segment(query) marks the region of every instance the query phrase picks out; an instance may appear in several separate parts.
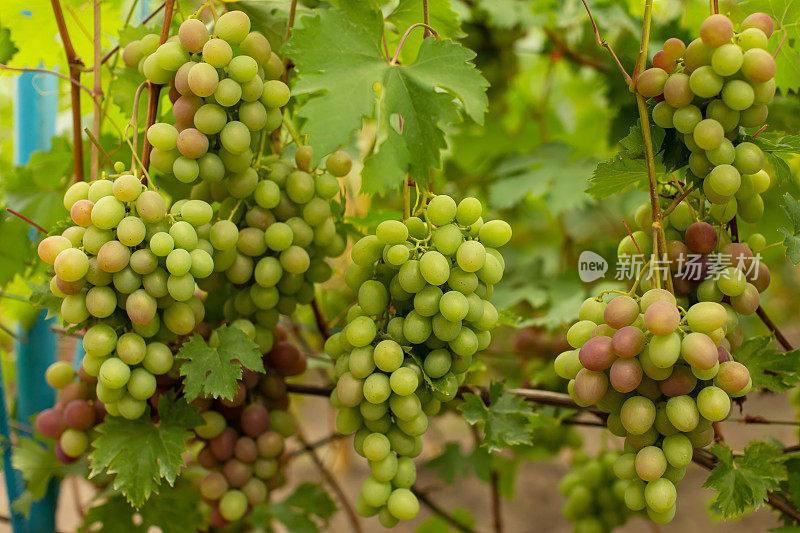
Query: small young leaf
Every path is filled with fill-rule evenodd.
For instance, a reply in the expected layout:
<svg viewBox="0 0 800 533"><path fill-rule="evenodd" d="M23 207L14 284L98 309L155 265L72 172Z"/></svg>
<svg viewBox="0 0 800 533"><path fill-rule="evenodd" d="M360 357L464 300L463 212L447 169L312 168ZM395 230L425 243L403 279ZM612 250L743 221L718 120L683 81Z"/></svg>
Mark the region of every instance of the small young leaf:
<svg viewBox="0 0 800 533"><path fill-rule="evenodd" d="M237 380L241 379L243 367L256 372L264 372L262 356L257 345L247 337L241 329L223 326L216 330L218 337L218 346L213 348L197 333L183 345L175 357L188 360L180 366L180 373L184 378L184 394L190 402L202 394L207 397L233 399L238 389Z"/></svg>
<svg viewBox="0 0 800 533"><path fill-rule="evenodd" d="M503 392L503 385L495 381L489 388L490 402L487 407L479 396L469 393L464 395L464 403L459 408L467 422L473 425L481 423L484 434L484 439L481 444L491 451L499 450L506 447L523 444L531 444L532 436L529 420L534 414L531 405L520 397L514 394Z"/></svg>
<svg viewBox="0 0 800 533"><path fill-rule="evenodd" d="M747 366L754 387L770 390L774 392L784 392L800 382L800 349L783 353L770 346L772 336L763 336L749 339L733 352L735 360Z"/></svg>

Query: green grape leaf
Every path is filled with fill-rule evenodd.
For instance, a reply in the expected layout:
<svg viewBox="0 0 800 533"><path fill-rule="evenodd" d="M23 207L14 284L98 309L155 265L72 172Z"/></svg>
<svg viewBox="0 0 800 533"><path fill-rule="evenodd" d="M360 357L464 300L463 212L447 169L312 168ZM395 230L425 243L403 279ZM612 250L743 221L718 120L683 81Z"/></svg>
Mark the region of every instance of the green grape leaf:
<svg viewBox="0 0 800 533"><path fill-rule="evenodd" d="M163 490L158 494L153 496L137 510L131 507L122 495L109 490L99 495L105 501L89 508L78 531L85 532L90 531L112 533L146 533L156 527L164 533L181 533L201 530L203 525L203 516L197 510L200 500L199 493L190 482L179 479L173 487Z"/></svg>
<svg viewBox="0 0 800 533"><path fill-rule="evenodd" d="M504 391L501 383L493 382L489 388L489 403L488 407L478 395L471 393L464 394L464 401L459 407L466 421L473 425L479 424L483 427L484 437L481 445L487 447L489 451L495 451L508 447L523 444L530 444L532 435L529 421L534 414L531 405L521 397Z"/></svg>
<svg viewBox="0 0 800 533"><path fill-rule="evenodd" d="M551 281L547 286L549 306L545 314L534 318L530 320L530 325L541 326L551 330L563 327L577 318L577 310L586 297L585 290L578 279L563 277Z"/></svg>
<svg viewBox="0 0 800 533"><path fill-rule="evenodd" d="M49 282L46 281L38 284L30 284L32 288L32 291L29 297L30 304L37 308L47 310L47 318L59 315L62 300L53 294L50 288Z"/></svg>
<svg viewBox="0 0 800 533"><path fill-rule="evenodd" d="M30 514L31 503L44 497L51 479L60 479L69 474L80 474L86 466L82 463L75 463L68 465L63 464L56 458L53 445L45 446L30 438L22 438L12 449L12 465L15 469L20 471L25 482L25 489L18 499L13 502L14 510L26 516Z"/></svg>
<svg viewBox="0 0 800 533"><path fill-rule="evenodd" d="M153 493L158 493L163 478L172 486L185 465L183 454L187 449L187 440L195 436L191 428L204 423L196 408L187 404L184 399L172 400L163 394L159 400L158 408L159 422L154 424L147 414L136 420L107 416L104 422L95 428L100 435L92 443L94 449L89 456L91 469L90 478L105 472L114 476L113 488L122 493L130 504L140 509Z"/></svg>
<svg viewBox="0 0 800 533"><path fill-rule="evenodd" d="M393 210L381 209L370 209L367 214L361 217L345 217L346 222L367 233L374 233L377 226L382 222L386 220L402 220L402 212Z"/></svg>
<svg viewBox="0 0 800 533"><path fill-rule="evenodd" d="M33 258L34 252L32 242L30 238L31 226L3 209L0 212L0 233L3 237L3 245L0 249L0 285L4 285L25 269L26 262Z"/></svg>
<svg viewBox="0 0 800 533"><path fill-rule="evenodd" d="M775 392L783 392L795 386L800 380L800 348L789 352L780 352L771 346L772 336L762 336L749 339L737 349L733 351L734 359L748 367L754 387L765 389Z"/></svg>
<svg viewBox="0 0 800 533"><path fill-rule="evenodd" d="M621 156L617 156L609 160L598 164L590 180L591 185L584 191L599 200L622 192L632 187L645 188L647 184L647 171L645 159L628 159Z"/></svg>
<svg viewBox="0 0 800 533"><path fill-rule="evenodd" d="M337 510L337 506L325 490L319 484L309 483L301 483L294 492L282 501L256 506L247 520L253 527L261 528L272 519L276 520L284 525L289 532L296 533L318 533L321 527L325 527Z"/></svg>
<svg viewBox="0 0 800 533"><path fill-rule="evenodd" d="M736 518L748 511L756 509L764 504L770 491L779 489L781 480L786 480L787 470L783 463L789 458L779 447L769 442L753 441L744 448L743 456L734 457L732 450L724 444L715 444L709 449L719 460L702 487L714 489L717 493L712 501L712 509L726 519Z"/></svg>
<svg viewBox="0 0 800 533"><path fill-rule="evenodd" d="M0 26L0 63L7 64L18 51L18 48L16 47L11 39L11 34L10 29Z"/></svg>
<svg viewBox="0 0 800 533"><path fill-rule="evenodd" d="M399 43L400 38L412 25L423 20L423 4L418 0L400 0L399 4L386 18L386 22L390 23L394 31L387 31L386 36L389 49L394 51ZM452 9L451 0L441 0L429 3L429 23L441 38L457 39L464 36L457 13ZM402 64L409 64L415 60L423 39L424 27L416 27L407 37L400 54L400 60Z"/></svg>
<svg viewBox="0 0 800 533"><path fill-rule="evenodd" d="M373 163L361 177L364 190L390 191L385 178L374 171L389 172L394 182L399 182L407 171L416 182L427 183L429 169L441 167L441 152L446 146L443 128L457 120L459 107L475 122L482 123L488 100L485 93L488 83L472 63L475 53L450 40L429 37L422 42L416 61L408 65L390 64L383 51L384 22L380 11L373 1L341 0L339 9L322 10L303 18L282 50L295 62L299 79L294 90L295 95L312 95L297 113L306 120L303 130L318 157L350 143L353 132L360 129L364 118L375 117L385 140L374 147L379 153L388 149L386 143L392 143L393 147L380 161L395 163L395 168L378 168ZM336 43L336 47L319 47L320 42ZM408 157L397 147L397 143L405 146ZM394 129L398 135L389 135L389 129Z"/></svg>
<svg viewBox="0 0 800 533"><path fill-rule="evenodd" d="M497 28L508 29L517 26L526 26L535 22L534 3L528 0L477 0L476 5L486 14L489 24Z"/></svg>
<svg viewBox="0 0 800 533"><path fill-rule="evenodd" d="M586 189L587 179L595 165L595 161L583 159L572 161L573 148L557 142L540 146L531 156L513 156L498 165L496 173L499 178L490 188L489 195L491 206L498 209L506 209L514 206L529 197L544 199L551 212L556 215L585 203L589 200L584 195L575 195L575 190Z"/></svg>
<svg viewBox="0 0 800 533"><path fill-rule="evenodd" d="M800 263L800 201L796 200L791 194L786 193L783 198L785 203L781 207L791 224L791 230L781 227L777 230L785 236L783 244L786 248L786 257L794 264Z"/></svg>
<svg viewBox="0 0 800 533"><path fill-rule="evenodd" d="M183 344L175 357L187 360L180 366L180 373L184 378L184 394L189 402L200 396L228 399L233 399L237 392L239 386L237 382L242 376L243 368L258 372L264 372L262 356L258 347L241 329L223 326L216 330L218 337L218 346L212 347L197 333L187 342Z"/></svg>
<svg viewBox="0 0 800 533"><path fill-rule="evenodd" d="M401 135L392 127L380 129L374 150L364 158L364 165L362 169L362 191L366 194L378 194L386 192L399 190L405 179L407 169L411 161L411 155Z"/></svg>
<svg viewBox="0 0 800 533"><path fill-rule="evenodd" d="M428 461L425 466L439 471L439 478L448 484L452 484L457 477L468 477L472 470L477 477L485 481L489 479L491 457L486 448L476 447L468 454L463 453L459 444L455 442L448 442L440 455Z"/></svg>

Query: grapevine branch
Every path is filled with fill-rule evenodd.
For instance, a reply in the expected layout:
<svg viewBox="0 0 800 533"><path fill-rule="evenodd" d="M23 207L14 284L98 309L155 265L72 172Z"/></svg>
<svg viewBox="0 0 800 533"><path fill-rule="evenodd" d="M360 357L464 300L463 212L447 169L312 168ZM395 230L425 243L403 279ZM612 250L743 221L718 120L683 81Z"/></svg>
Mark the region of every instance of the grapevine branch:
<svg viewBox="0 0 800 533"><path fill-rule="evenodd" d="M792 351L793 347L792 345L785 336L767 314L763 307L759 306L756 311L757 314L762 321L773 333L780 344L787 351Z"/></svg>
<svg viewBox="0 0 800 533"><path fill-rule="evenodd" d="M161 89L161 85L155 84L149 81L148 94L148 103L145 133L153 123L154 125L157 115L158 101ZM166 0L165 7L164 21L161 29L160 42L162 45L167 40L173 16L173 11L175 0ZM149 142L146 135L144 135L142 157L142 164L144 171L149 170L150 158L152 147ZM147 179L144 176L142 181L146 183ZM138 131L133 133L138 136Z"/></svg>
<svg viewBox="0 0 800 533"><path fill-rule="evenodd" d="M429 24L430 23L429 19L428 0L422 0L423 14L423 21L426 25L424 32L423 37L426 38L430 35Z"/></svg>
<svg viewBox="0 0 800 533"><path fill-rule="evenodd" d="M583 55L578 51L570 47L556 31L546 26L544 30L548 40L552 42L556 50L571 61L577 64L589 67L599 72L606 72L606 65L592 57Z"/></svg>
<svg viewBox="0 0 800 533"><path fill-rule="evenodd" d="M312 447L299 429L296 434L298 439L303 445L310 455L313 461L325 480L331 487L337 495L351 523L353 530L357 533L363 533L359 519L342 488L331 473L326 467L316 452L315 448Z"/></svg>
<svg viewBox="0 0 800 533"><path fill-rule="evenodd" d="M71 82L70 86L71 94L71 105L72 121L74 178L78 181L83 181L84 177L83 154L81 127L81 113L80 88ZM69 78L79 82L82 68L84 63L76 53L72 44L64 18L60 0L51 0L52 8L69 66Z"/></svg>
<svg viewBox="0 0 800 533"><path fill-rule="evenodd" d="M458 530L464 533L476 533L473 529L460 522L428 497L427 493L412 486L412 490L420 502L432 512L442 518Z"/></svg>
<svg viewBox="0 0 800 533"><path fill-rule="evenodd" d="M313 298L311 304L317 326L320 333L324 340L327 340L330 336L330 330L326 320L323 314L320 306L318 300L315 298Z"/></svg>

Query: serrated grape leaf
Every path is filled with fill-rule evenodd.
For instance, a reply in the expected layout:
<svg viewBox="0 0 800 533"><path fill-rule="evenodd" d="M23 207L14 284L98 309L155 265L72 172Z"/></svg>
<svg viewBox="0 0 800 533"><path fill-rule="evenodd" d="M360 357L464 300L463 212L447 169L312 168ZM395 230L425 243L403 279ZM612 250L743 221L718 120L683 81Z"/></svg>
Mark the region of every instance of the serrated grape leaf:
<svg viewBox="0 0 800 533"><path fill-rule="evenodd" d="M25 489L18 499L13 502L14 510L26 516L29 515L32 503L43 498L52 479L60 479L69 474L80 474L85 468L84 463L75 463L68 465L63 464L56 458L53 445L45 446L30 438L22 438L12 449L12 466L20 472L25 482Z"/></svg>
<svg viewBox="0 0 800 533"><path fill-rule="evenodd" d="M451 522L442 517L437 515L432 515L429 519L422 523L416 528L415 533L456 533L464 530L453 526ZM469 510L461 508L455 508L450 513L450 517L470 530L474 530L475 524L475 520L472 514Z"/></svg>
<svg viewBox="0 0 800 533"><path fill-rule="evenodd" d="M783 198L784 203L781 207L791 224L791 230L781 227L777 230L785 236L783 244L786 248L786 257L794 264L800 263L800 234L800 205L800 201L797 200L790 194L786 192Z"/></svg>
<svg viewBox="0 0 800 533"><path fill-rule="evenodd" d="M598 164L590 179L591 185L584 191L599 200L622 192L632 187L644 188L647 183L647 171L645 159L629 159L617 156L609 160Z"/></svg>
<svg viewBox="0 0 800 533"><path fill-rule="evenodd" d="M256 372L264 372L262 356L258 347L242 330L224 325L216 330L219 342L216 348L212 347L198 334L193 335L189 341L183 344L175 357L187 360L180 366L180 373L184 378L184 394L189 402L200 396L227 399L233 399L237 392L239 386L237 382L242 377L243 367Z"/></svg>
<svg viewBox="0 0 800 533"><path fill-rule="evenodd" d="M11 60L18 50L11 39L11 34L9 29L4 27L0 27L0 63L6 64Z"/></svg>
<svg viewBox="0 0 800 533"><path fill-rule="evenodd" d="M261 528L272 519L277 520L293 533L318 533L321 526L325 526L337 510L337 506L325 490L319 484L309 483L301 483L294 492L282 501L254 507L253 511L247 519L254 527Z"/></svg>
<svg viewBox="0 0 800 533"><path fill-rule="evenodd" d="M484 481L488 480L491 468L491 461L492 457L485 447L476 446L470 453L466 454L461 451L461 446L456 442L447 442L441 454L426 463L426 467L439 470L439 478L447 484L452 484L457 477L468 477L471 471L479 478Z"/></svg>
<svg viewBox="0 0 800 533"><path fill-rule="evenodd" d="M733 353L735 360L747 366L754 387L770 390L774 392L784 392L800 382L800 349L793 350L785 353L778 351L771 346L772 336L762 336L748 339L737 349Z"/></svg>
<svg viewBox="0 0 800 533"><path fill-rule="evenodd" d="M529 423L530 418L534 415L531 405L521 397L504 391L501 383L493 382L489 388L489 403L488 407L478 395L471 393L463 394L464 401L459 407L466 421L472 425L481 424L484 436L480 446L485 446L490 452L516 445L531 443L532 432Z"/></svg>
<svg viewBox="0 0 800 533"><path fill-rule="evenodd" d="M779 447L771 443L762 441L753 441L744 448L742 456L734 457L732 450L725 444L714 444L709 450L720 460L702 486L718 491L712 501L712 509L726 519L735 518L746 512L761 507L768 497L768 491L780 489L780 482L787 478L787 470L783 463L788 458Z"/></svg>
<svg viewBox="0 0 800 533"><path fill-rule="evenodd" d="M146 533L155 527L164 533L181 533L201 530L203 525L203 516L196 510L200 500L199 493L189 481L178 480L174 487L162 490L159 494L153 496L137 510L131 507L124 497L112 491L101 493L97 498L106 498L101 504L90 506L78 531L84 532L88 531L112 533Z"/></svg>
<svg viewBox="0 0 800 533"><path fill-rule="evenodd" d="M399 181L407 171L416 182L427 183L429 169L441 167L441 151L446 145L443 128L458 119L459 102L468 116L481 124L488 101L485 93L488 83L471 62L476 54L451 40L426 38L420 47L417 60L408 65L391 65L383 52L384 21L378 6L372 1L342 0L338 9L321 10L303 18L282 50L294 61L299 78L293 93L312 95L297 113L306 120L303 128L316 154L323 155L349 143L354 132L360 128L365 117L377 117L379 131L384 132L386 140L377 149L387 151L386 142L404 144L409 154L407 165L396 147L381 162L396 164L395 168L381 168L381 172L389 172L393 180ZM376 174L377 168L373 164L361 178L364 190L387 191L388 180ZM395 129L399 135L388 135L390 128ZM333 43L321 48L320 42ZM402 133L398 123L402 117Z"/></svg>
<svg viewBox="0 0 800 533"><path fill-rule="evenodd" d="M411 155L401 135L393 127L379 129L375 147L372 152L364 158L364 165L361 172L362 180L361 191L366 194L377 194L399 190L405 179L407 170L411 160Z"/></svg>
<svg viewBox="0 0 800 533"><path fill-rule="evenodd" d="M107 416L104 422L94 428L100 435L91 443L94 449L89 456L92 477L105 472L113 476L113 487L122 493L132 506L140 509L153 493L158 493L164 479L172 486L185 464L182 454L187 450L187 440L195 436L191 429L204 422L196 408L187 404L184 399L173 400L162 394L159 400L158 407L159 422L153 423L147 414L136 420L127 420L119 417Z"/></svg>
<svg viewBox="0 0 800 533"><path fill-rule="evenodd" d="M412 25L423 21L423 4L418 0L401 0L396 7L385 20L392 25L394 31L386 31L387 43L391 52L394 53L401 37ZM453 10L450 0L439 0L428 4L429 25L443 38L457 39L464 36L457 13ZM407 64L413 62L416 57L423 40L424 28L418 27L411 31L405 41L400 54L400 63Z"/></svg>

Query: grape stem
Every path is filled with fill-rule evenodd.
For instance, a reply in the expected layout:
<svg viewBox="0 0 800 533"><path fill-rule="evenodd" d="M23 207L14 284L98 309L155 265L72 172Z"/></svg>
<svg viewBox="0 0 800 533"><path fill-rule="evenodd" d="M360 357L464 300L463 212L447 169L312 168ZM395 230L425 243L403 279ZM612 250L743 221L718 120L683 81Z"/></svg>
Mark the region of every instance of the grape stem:
<svg viewBox="0 0 800 533"><path fill-rule="evenodd" d="M80 88L70 82L73 143L73 164L74 180L79 181L84 181L84 174L81 126L81 109ZM81 69L84 65L82 60L76 53L72 44L64 18L63 11L59 0L51 0L52 8L69 66L69 77L73 80L80 82Z"/></svg>
<svg viewBox="0 0 800 533"><path fill-rule="evenodd" d="M475 530L463 524L433 501L429 497L426 491L423 491L415 487L412 487L412 491L417 497L420 502L433 513L446 521L461 532L466 533L475 533Z"/></svg>
<svg viewBox="0 0 800 533"><path fill-rule="evenodd" d="M773 55L773 58L776 58L782 47L786 39L788 33L782 23L780 29L782 32L783 30L783 34L780 42Z"/></svg>
<svg viewBox="0 0 800 533"><path fill-rule="evenodd" d="M109 164L113 166L114 162L106 151L102 147L99 141L95 135L87 126L84 130L92 145L94 149L98 150L100 154L104 156L108 160Z"/></svg>
<svg viewBox="0 0 800 533"><path fill-rule="evenodd" d="M585 0L581 0L586 10L592 25L597 45L601 47L606 48L611 55L627 83L630 84L632 80L631 76L627 72L616 55L611 46L608 42L601 38L598 27Z"/></svg>
<svg viewBox="0 0 800 533"><path fill-rule="evenodd" d="M673 202L668 208L664 210L662 216L665 217L672 213L676 207L694 191L696 187L695 185L692 185L677 198Z"/></svg>
<svg viewBox="0 0 800 533"><path fill-rule="evenodd" d="M626 221L623 219L622 221L624 225L629 236L630 236L633 243L640 255L641 254L642 254L641 248L640 248L633 235Z"/></svg>
<svg viewBox="0 0 800 533"><path fill-rule="evenodd" d="M423 22L427 25L430 23L429 19L428 0L422 0L423 16ZM423 38L427 38L430 34L430 31L428 27L426 27L424 31Z"/></svg>
<svg viewBox="0 0 800 533"><path fill-rule="evenodd" d="M640 43L640 48L636 63L630 84L630 91L634 91L639 74L646 68L647 56L647 52L649 43L651 20L652 0L646 0L644 10L642 31L642 35Z"/></svg>
<svg viewBox="0 0 800 533"><path fill-rule="evenodd" d="M759 128L751 137L755 139L757 137L762 133L768 128L768 124L765 124Z"/></svg>
<svg viewBox="0 0 800 533"><path fill-rule="evenodd" d="M601 73L606 72L606 66L601 62L589 56L582 55L580 52L568 46L559 34L554 30L546 26L544 30L547 37L555 47L555 51L559 52L562 56L579 65L587 66Z"/></svg>
<svg viewBox="0 0 800 533"><path fill-rule="evenodd" d="M418 27L425 27L427 32L429 30L433 36L437 39L439 39L439 35L431 26L424 22L420 23L416 23L410 26L405 32L401 38L398 45L393 58L388 62L392 65L397 65L400 53L405 42L412 30Z"/></svg>
<svg viewBox="0 0 800 533"><path fill-rule="evenodd" d="M102 81L101 75L102 65L101 42L102 38L101 29L101 0L94 0L93 5L93 85L95 98L93 104L93 129L96 137L100 137L101 119L101 105L98 99L103 98ZM91 180L97 180L100 170L100 156L99 143L93 141L91 148Z"/></svg>
<svg viewBox="0 0 800 533"><path fill-rule="evenodd" d="M47 74L51 74L65 80L70 82L73 85L84 91L93 99L95 98L93 91L78 81L68 76L56 71L42 68L31 68L13 67L0 63L0 69L18 72L35 72Z"/></svg>
<svg viewBox="0 0 800 533"><path fill-rule="evenodd" d="M307 450L316 466L327 483L331 487L338 497L342 506L352 525L352 530L358 533L364 533L360 521L346 495L334 477L324 464L314 448L312 448L298 426L296 437Z"/></svg>
<svg viewBox="0 0 800 533"><path fill-rule="evenodd" d="M330 330L326 320L323 314L320 306L316 297L312 300L311 305L314 315L316 324L320 334L323 338L323 340L327 340L330 336Z"/></svg>
<svg viewBox="0 0 800 533"><path fill-rule="evenodd" d="M719 9L718 0L709 0L710 14L712 15L717 14L719 13Z"/></svg>
<svg viewBox="0 0 800 533"><path fill-rule="evenodd" d="M30 219L19 213L7 207L6 206L6 211L11 214L17 217L26 222L35 228L42 233L47 234L47 230Z"/></svg>
<svg viewBox="0 0 800 533"><path fill-rule="evenodd" d="M756 311L757 314L765 325L774 335L783 348L787 351L791 351L794 349L792 345L785 336L767 314L763 307L759 306Z"/></svg>
<svg viewBox="0 0 800 533"><path fill-rule="evenodd" d="M159 96L162 86L148 81L148 104L145 131L155 122L157 114ZM160 36L160 44L164 44L169 36L169 32L173 16L173 12L175 0L166 0L164 18ZM142 166L144 170L149 170L150 158L152 148L145 134L142 155ZM147 183L146 178L143 178L143 183Z"/></svg>

